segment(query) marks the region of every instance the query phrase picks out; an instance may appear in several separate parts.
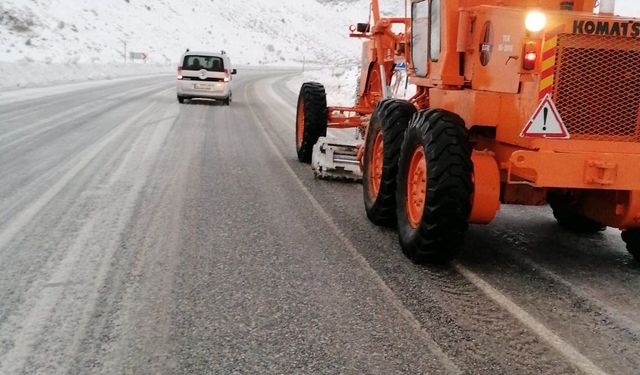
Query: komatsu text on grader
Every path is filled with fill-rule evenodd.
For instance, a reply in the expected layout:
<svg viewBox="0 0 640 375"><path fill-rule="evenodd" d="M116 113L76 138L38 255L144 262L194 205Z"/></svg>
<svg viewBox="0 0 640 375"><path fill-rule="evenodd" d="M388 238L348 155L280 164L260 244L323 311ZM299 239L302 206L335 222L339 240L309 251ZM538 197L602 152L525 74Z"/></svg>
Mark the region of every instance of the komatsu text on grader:
<svg viewBox="0 0 640 375"><path fill-rule="evenodd" d="M608 227L620 228L629 252L640 261L640 20L613 16L614 0L600 0L600 14L594 14L595 0L410 0L411 15L403 41L382 45L369 64L369 83L372 70L386 86L391 54L402 54L408 62L409 81L417 86L417 94L409 100L381 99L372 112L362 153L364 203L367 215L376 225L397 226L402 250L416 262L443 262L456 255L469 224L491 223L502 203L534 205L549 203L560 225L579 232L596 232ZM311 145L333 125L351 123L348 119L337 121L331 107L328 111L321 85L309 82L302 87L297 114L297 149L301 161L308 161ZM380 98L386 97L382 86Z"/></svg>

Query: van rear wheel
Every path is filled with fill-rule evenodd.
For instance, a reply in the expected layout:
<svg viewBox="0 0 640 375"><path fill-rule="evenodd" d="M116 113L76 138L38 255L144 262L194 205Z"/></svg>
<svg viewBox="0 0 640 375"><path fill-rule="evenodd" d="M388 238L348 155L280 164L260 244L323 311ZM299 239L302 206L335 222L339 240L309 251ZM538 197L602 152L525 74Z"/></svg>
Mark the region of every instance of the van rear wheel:
<svg viewBox="0 0 640 375"><path fill-rule="evenodd" d="M181 96L177 96L177 99L180 104L183 104L185 102L185 98Z"/></svg>

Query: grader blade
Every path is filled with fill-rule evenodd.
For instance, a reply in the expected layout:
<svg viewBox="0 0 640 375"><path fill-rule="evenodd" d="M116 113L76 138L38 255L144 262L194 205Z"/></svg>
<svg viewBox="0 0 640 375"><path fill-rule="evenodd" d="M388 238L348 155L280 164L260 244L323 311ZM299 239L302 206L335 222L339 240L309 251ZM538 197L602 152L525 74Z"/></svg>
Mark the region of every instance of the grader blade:
<svg viewBox="0 0 640 375"><path fill-rule="evenodd" d="M320 137L313 149L312 160L312 167L317 178L324 179L362 181L362 173L359 161L357 156L358 150L362 145L364 141L339 139L335 138Z"/></svg>

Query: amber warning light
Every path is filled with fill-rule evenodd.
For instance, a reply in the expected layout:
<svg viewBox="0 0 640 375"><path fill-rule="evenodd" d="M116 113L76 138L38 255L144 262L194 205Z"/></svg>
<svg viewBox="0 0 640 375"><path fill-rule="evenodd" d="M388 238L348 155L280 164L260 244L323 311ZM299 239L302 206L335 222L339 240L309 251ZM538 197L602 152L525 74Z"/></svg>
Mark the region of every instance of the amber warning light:
<svg viewBox="0 0 640 375"><path fill-rule="evenodd" d="M541 31L546 27L547 19L544 13L537 11L531 11L526 15L525 22L525 26L528 31L536 33Z"/></svg>

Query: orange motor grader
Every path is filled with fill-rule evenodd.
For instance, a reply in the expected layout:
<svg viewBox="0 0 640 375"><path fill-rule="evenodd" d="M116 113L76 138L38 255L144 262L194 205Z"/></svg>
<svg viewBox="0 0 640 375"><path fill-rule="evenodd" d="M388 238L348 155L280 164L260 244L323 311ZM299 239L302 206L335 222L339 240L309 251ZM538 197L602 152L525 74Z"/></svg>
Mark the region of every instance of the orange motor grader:
<svg viewBox="0 0 640 375"><path fill-rule="evenodd" d="M417 95L409 101L390 100L381 102L374 112L365 146L364 167L364 198L368 216L378 224L397 225L403 251L415 261L445 261L451 259L459 248L469 224L485 224L491 222L502 203L536 205L548 202L559 225L581 232L596 232L608 226L620 228L628 249L636 258L640 258L640 27L640 20L612 16L614 1L601 1L600 15L593 14L595 0L411 0L410 35L407 40L410 81L418 87Z"/></svg>
<svg viewBox="0 0 640 375"><path fill-rule="evenodd" d="M329 178L360 179L362 174L359 152L362 148L362 141L333 138L327 138L327 129L344 129L355 128L360 129L361 134L365 134L372 113L380 101L391 96L391 84L396 65L404 62L404 46L406 39L404 32L409 22L408 18L381 18L378 1L371 1L369 22L350 26L350 37L363 39L363 46L360 75L358 82L356 104L352 107L327 106L326 93L323 84L315 82L307 82L302 85L298 101L296 120L296 150L299 161L312 164L316 176ZM402 33L393 29L400 26Z"/></svg>
<svg viewBox="0 0 640 375"><path fill-rule="evenodd" d="M451 260L460 249L469 224L487 224L493 220L501 204L550 205L559 224L571 230L586 233L600 231L607 227L620 228L630 254L640 261L640 20L613 16L614 0L600 0L600 14L594 14L595 0L409 0L411 15L405 42L410 82L417 86L417 94L409 100L386 99L379 103L372 114L365 141L363 159L363 187L365 210L370 220L376 224L397 227L403 252L415 262L441 262Z"/></svg>

